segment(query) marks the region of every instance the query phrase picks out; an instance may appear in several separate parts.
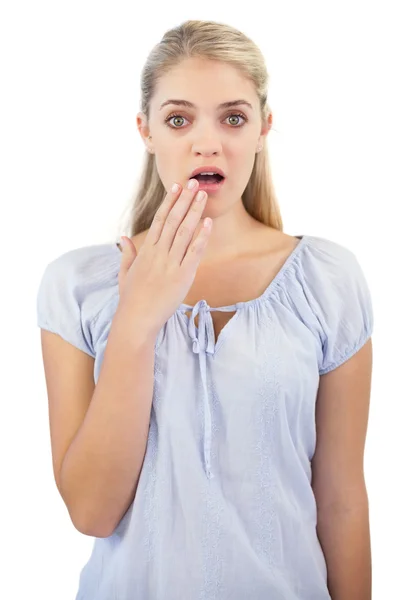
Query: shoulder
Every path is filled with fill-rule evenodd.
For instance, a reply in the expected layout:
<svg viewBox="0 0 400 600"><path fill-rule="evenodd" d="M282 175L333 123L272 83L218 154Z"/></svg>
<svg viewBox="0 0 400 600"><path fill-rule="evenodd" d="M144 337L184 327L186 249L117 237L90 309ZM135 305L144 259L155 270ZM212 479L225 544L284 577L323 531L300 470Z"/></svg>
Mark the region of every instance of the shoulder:
<svg viewBox="0 0 400 600"><path fill-rule="evenodd" d="M353 250L333 240L319 236L311 235L290 235L264 226L264 230L260 229L261 235L256 239L262 242L255 242L254 246L259 249L260 255L265 255L274 260L281 267L274 281L273 289L277 291L282 287L288 292L300 292L299 285L312 304L313 298L323 301L326 294L331 294L334 288L339 296L343 288L357 284L365 289L366 283L363 270L357 257Z"/></svg>
<svg viewBox="0 0 400 600"><path fill-rule="evenodd" d="M367 283L364 270L355 252L347 246L326 238L310 235L304 235L300 242L296 259L296 263L305 283L309 289L314 291L323 297L334 292L344 298L352 291L356 291L357 288L367 291Z"/></svg>
<svg viewBox="0 0 400 600"><path fill-rule="evenodd" d="M313 259L317 262L323 263L330 262L340 263L340 261L345 262L350 259L352 261L357 260L354 251L348 247L330 239L313 235L305 235L304 238L308 253L308 257Z"/></svg>
<svg viewBox="0 0 400 600"><path fill-rule="evenodd" d="M299 268L310 287L322 294L323 296L335 290L340 295L346 296L351 290L362 289L367 293L367 283L364 270L355 252L347 246L326 238L308 235L303 237L298 262Z"/></svg>
<svg viewBox="0 0 400 600"><path fill-rule="evenodd" d="M327 238L311 235L289 235L279 231L275 231L268 228L267 244L261 245L262 252L269 256L276 256L283 266L283 270L290 276L290 272L294 269L303 273L309 279L313 277L319 279L332 277L351 275L352 271L357 271L360 267L355 253L347 247ZM284 282L290 285L290 280Z"/></svg>
<svg viewBox="0 0 400 600"><path fill-rule="evenodd" d="M298 257L297 276L293 279L301 286L302 295L316 320L318 332L323 343L324 358L320 368L320 374L327 372L351 356L372 334L374 318L371 292L364 269L354 251L343 245L325 238L314 236L303 237L302 251Z"/></svg>
<svg viewBox="0 0 400 600"><path fill-rule="evenodd" d="M37 303L39 312L46 312L73 306L79 307L80 311L85 313L86 317L90 320L94 318L111 296L115 295L118 290L118 276L121 254L115 243L110 243L76 248L68 251L58 256L47 264L42 274L38 291Z"/></svg>
<svg viewBox="0 0 400 600"><path fill-rule="evenodd" d="M80 274L89 275L90 278L102 277L105 271L115 268L119 260L119 250L115 242L81 247L70 250L58 256L47 265L46 270L51 270L56 271L60 269L65 270L79 277Z"/></svg>

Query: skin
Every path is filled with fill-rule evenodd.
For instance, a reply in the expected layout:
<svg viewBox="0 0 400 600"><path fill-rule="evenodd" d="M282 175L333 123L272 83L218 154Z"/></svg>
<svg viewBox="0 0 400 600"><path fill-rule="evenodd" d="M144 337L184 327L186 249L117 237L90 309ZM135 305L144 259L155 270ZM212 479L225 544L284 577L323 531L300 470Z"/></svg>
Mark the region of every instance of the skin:
<svg viewBox="0 0 400 600"><path fill-rule="evenodd" d="M205 263L234 255L238 247L247 246L255 232L263 228L264 234L272 230L249 215L243 206L242 195L250 177L258 148L263 145L272 124L272 116L262 121L259 101L253 84L236 69L228 64L197 58L189 58L160 78L150 105L149 121L141 111L137 116L137 126L148 151L154 153L159 174L166 190L170 189L175 181L185 187L194 168L212 164L223 169L226 179L221 190L209 194L202 218L194 235L198 233L206 216L213 218L213 230L201 262ZM193 103L197 108L190 108L169 104L160 109L161 105L168 99L182 99ZM230 108L218 109L218 104L239 99L247 100L253 108L242 104ZM169 126L163 121L173 113L180 116L169 119ZM241 117L234 116L240 113L245 115L247 122Z"/></svg>

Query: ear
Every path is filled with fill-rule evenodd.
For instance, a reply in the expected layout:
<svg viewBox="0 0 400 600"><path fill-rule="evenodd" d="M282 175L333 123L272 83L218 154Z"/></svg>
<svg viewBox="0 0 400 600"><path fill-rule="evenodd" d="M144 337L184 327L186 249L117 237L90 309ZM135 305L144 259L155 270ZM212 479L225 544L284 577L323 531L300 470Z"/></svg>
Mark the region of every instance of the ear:
<svg viewBox="0 0 400 600"><path fill-rule="evenodd" d="M136 119L138 130L144 142L147 149L150 150L152 147L151 141L149 141L150 132L148 124L147 119L144 113L140 112L137 115Z"/></svg>
<svg viewBox="0 0 400 600"><path fill-rule="evenodd" d="M267 137L268 133L272 126L272 113L270 112L267 118L263 119L262 124L262 129L261 129L259 141L261 142L263 137Z"/></svg>

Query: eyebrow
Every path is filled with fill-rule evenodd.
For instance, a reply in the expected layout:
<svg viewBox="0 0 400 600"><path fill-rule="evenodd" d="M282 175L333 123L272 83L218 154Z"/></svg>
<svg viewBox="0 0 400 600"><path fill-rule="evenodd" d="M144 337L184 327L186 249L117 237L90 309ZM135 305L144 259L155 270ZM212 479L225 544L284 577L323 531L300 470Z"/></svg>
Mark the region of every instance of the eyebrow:
<svg viewBox="0 0 400 600"><path fill-rule="evenodd" d="M194 104L188 101L180 99L169 99L164 102L160 105L160 110L165 106L169 104L177 105L195 109L198 108ZM252 105L247 101L243 99L238 100L230 101L222 103L218 105L217 109L223 109L233 107L239 105L244 105L248 106L252 111L253 109Z"/></svg>

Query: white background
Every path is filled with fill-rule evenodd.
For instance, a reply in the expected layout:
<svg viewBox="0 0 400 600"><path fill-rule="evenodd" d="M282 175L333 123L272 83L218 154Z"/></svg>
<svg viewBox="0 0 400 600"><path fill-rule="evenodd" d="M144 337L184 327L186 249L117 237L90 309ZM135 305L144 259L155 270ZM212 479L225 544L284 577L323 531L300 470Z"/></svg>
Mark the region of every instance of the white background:
<svg viewBox="0 0 400 600"><path fill-rule="evenodd" d="M93 540L75 531L53 480L46 393L40 346L40 331L36 326L36 293L43 270L50 261L72 248L115 241L121 232L120 225L137 181L145 150L134 121L139 108L139 76L147 55L166 30L188 19L212 19L238 27L262 48L270 77L269 101L275 120L268 138L275 184L287 234L324 236L350 248L357 255L371 289L375 312L373 385L365 461L365 470L369 494L373 560L373 598L398 598L399 512L399 301L397 296L400 252L398 236L400 103L398 58L400 54L396 2L251 1L235 4L225 1L138 3L115 0L111 2L81 0L20 2L2 2L0 11L1 109L0 113L1 207L0 232L2 281L1 444L1 528L3 553L0 596L8 599L73 600L80 571L89 556Z"/></svg>

